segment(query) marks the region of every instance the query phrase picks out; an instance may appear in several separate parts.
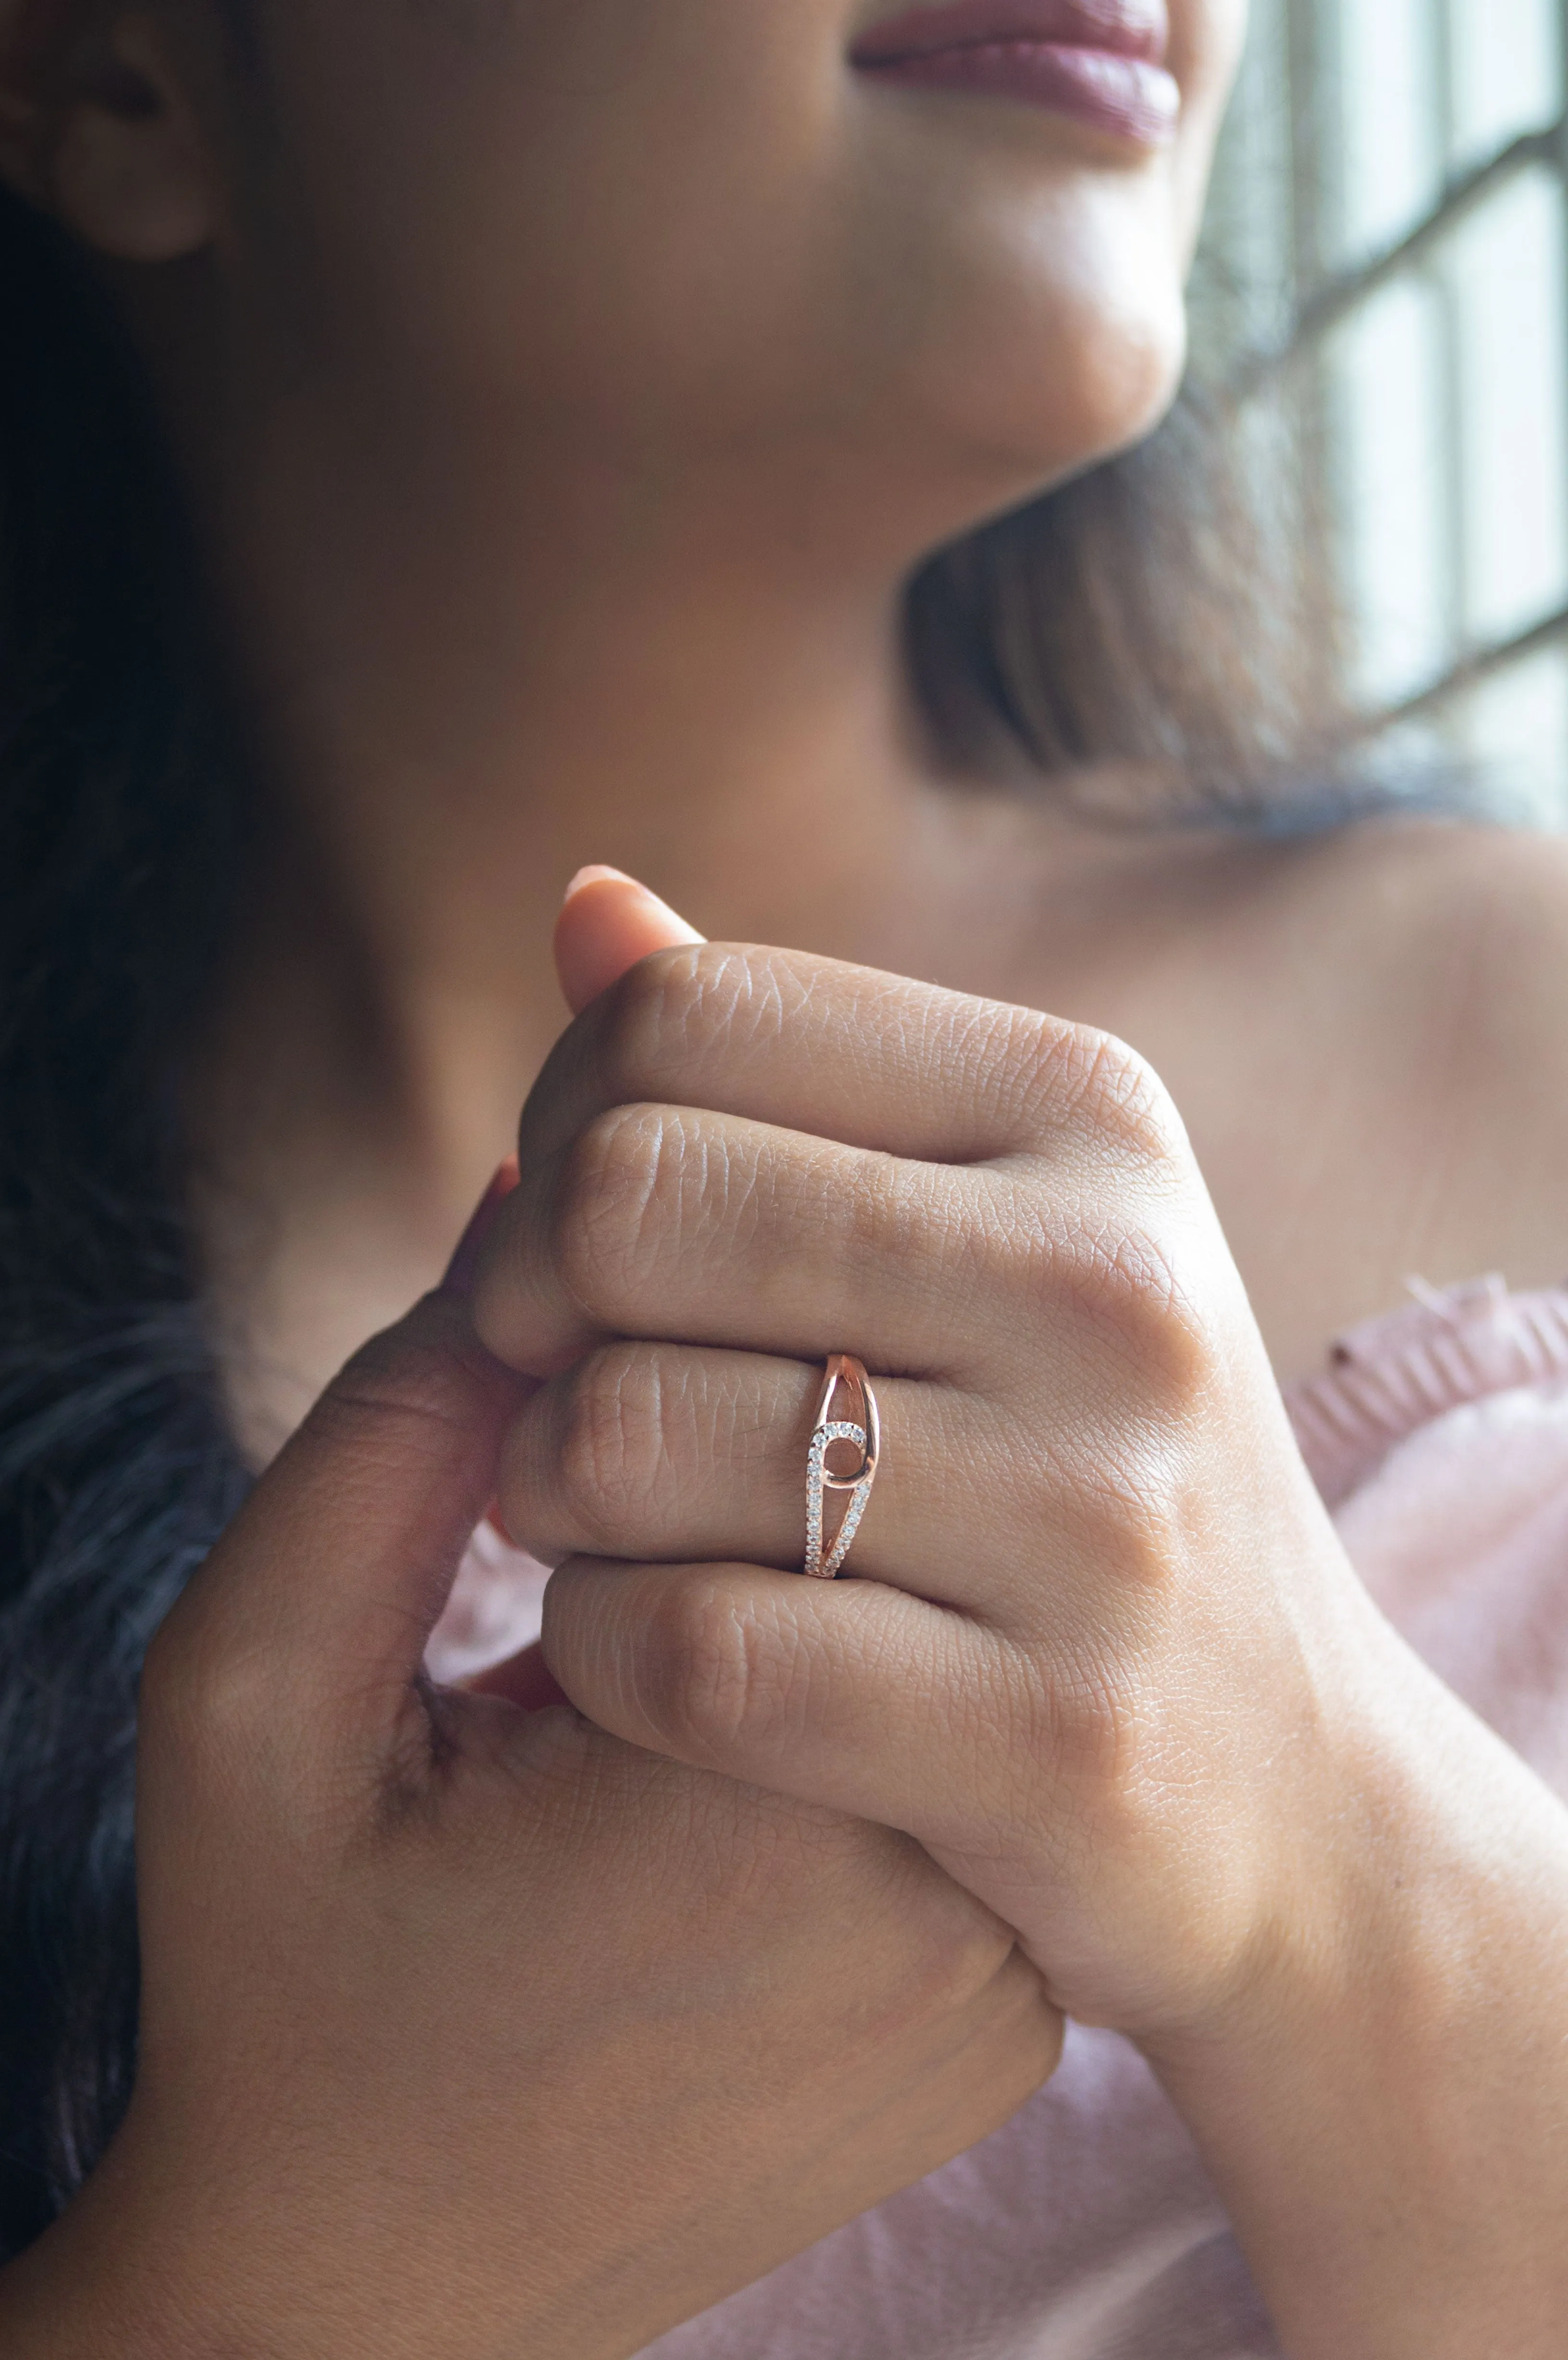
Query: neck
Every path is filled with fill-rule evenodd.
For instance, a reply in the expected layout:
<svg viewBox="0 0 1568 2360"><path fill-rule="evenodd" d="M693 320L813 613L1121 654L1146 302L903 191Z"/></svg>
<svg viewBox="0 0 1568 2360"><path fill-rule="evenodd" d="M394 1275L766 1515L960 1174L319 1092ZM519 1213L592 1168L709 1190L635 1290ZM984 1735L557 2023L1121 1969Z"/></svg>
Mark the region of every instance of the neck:
<svg viewBox="0 0 1568 2360"><path fill-rule="evenodd" d="M937 770L902 676L898 619L902 556L878 563L811 504L787 466L759 491L738 464L668 464L578 451L558 437L523 464L507 445L486 453L480 432L442 437L437 453L375 453L369 464L293 432L244 478L256 488L228 540L245 552L238 584L247 642L260 649L293 819L331 876L355 939L387 973L457 969L502 984L518 972L520 923L550 910L572 868L597 858L642 872L702 925L771 913L792 923L865 872L866 858L934 787Z"/></svg>
<svg viewBox="0 0 1568 2360"><path fill-rule="evenodd" d="M887 925L918 897L918 872L939 869L953 807L904 684L898 566L834 563L799 501L794 531L725 484L654 486L648 472L562 461L515 477L468 445L463 476L320 451L297 432L259 442L226 476L253 487L223 520L231 585L285 807L278 854L197 1093L213 1164L277 1207L270 1227L309 1218L318 1238L335 1225L300 1199L310 1173L363 1224L371 1188L405 1239L381 1259L426 1275L510 1138L530 1077L564 1019L550 963L550 927L566 880L584 861L607 860L644 878L705 933L781 941L894 963Z"/></svg>

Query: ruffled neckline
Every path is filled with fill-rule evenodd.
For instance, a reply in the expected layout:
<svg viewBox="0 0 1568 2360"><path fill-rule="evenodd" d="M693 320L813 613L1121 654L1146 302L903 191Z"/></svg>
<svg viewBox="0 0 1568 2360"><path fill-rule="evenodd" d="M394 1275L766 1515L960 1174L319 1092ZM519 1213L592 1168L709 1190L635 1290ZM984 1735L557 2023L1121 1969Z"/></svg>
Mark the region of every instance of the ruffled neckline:
<svg viewBox="0 0 1568 2360"><path fill-rule="evenodd" d="M1413 1302L1348 1330L1333 1344L1325 1371L1290 1389L1286 1401L1307 1465L1329 1507L1336 1507L1374 1475L1391 1451L1413 1433L1459 1406L1496 1394L1568 1377L1568 1285L1530 1293L1511 1293L1503 1277L1494 1274L1441 1290L1417 1279L1410 1282Z"/></svg>

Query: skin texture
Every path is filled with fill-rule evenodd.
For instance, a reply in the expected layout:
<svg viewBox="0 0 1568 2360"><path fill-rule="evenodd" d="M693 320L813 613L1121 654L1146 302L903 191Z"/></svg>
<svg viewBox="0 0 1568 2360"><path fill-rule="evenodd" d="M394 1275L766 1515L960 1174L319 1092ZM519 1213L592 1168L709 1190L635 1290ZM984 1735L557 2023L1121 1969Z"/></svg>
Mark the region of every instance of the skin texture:
<svg viewBox="0 0 1568 2360"><path fill-rule="evenodd" d="M463 1300L437 1295L349 1367L295 1437L156 1642L144 1685L137 1825L145 1968L142 2065L129 2123L82 2201L0 2287L7 2353L88 2352L181 2355L627 2353L1000 2123L1055 2064L1061 2024L1007 1930L906 1838L668 1764L592 1729L565 1707L526 1714L504 1699L430 1691L417 1678L424 1643L494 1478L497 1436L523 1391L475 1345Z"/></svg>
<svg viewBox="0 0 1568 2360"><path fill-rule="evenodd" d="M1241 12L1232 0L1182 0L1171 27L1185 115L1172 149L1132 152L1039 112L862 88L844 59L873 10L844 1L269 1L248 96L212 7L2 1L5 168L103 257L164 399L259 716L283 824L190 1094L203 1233L236 1420L261 1466L349 1350L435 1279L560 1027L550 922L578 862L607 857L651 877L695 926L603 880L568 912L561 964L573 1004L695 927L742 948L668 953L579 1023L528 1103L524 1187L488 1246L476 1306L485 1338L545 1392L487 1367L448 1302L384 1341L277 1463L154 1658L143 1797L151 2040L128 2135L73 2214L0 2289L5 2346L26 2360L78 2351L619 2354L975 2136L1048 2069L1062 2001L1142 2038L1203 2144L1295 2351L1334 2360L1552 2349L1560 2125L1562 1817L1371 1619L1292 1460L1253 1314L1285 1375L1416 1267L1553 1275L1561 1258L1563 858L1416 830L1318 848L1111 842L988 785L942 775L912 713L897 651L900 582L933 542L1141 433L1175 385L1181 276ZM411 1674L463 1533L498 1470L517 1529L579 1560L551 1595L550 1658L602 1733L490 1697L432 1708ZM892 1448L851 1584L816 1597L785 1577L774 1470L817 1351L850 1343L886 1373ZM899 1740L897 1797L844 1725L864 1709ZM650 1857L669 1876L628 1934L621 1880ZM819 1242L854 1294L853 1337L822 1306ZM716 1442L744 1418L768 1432L744 1483ZM824 1028L807 1093L779 1009ZM884 1992L886 2045L823 1993ZM982 1586L950 1591L981 1518L995 1546ZM658 2171L623 2134L627 2091L657 2129ZM941 1666L924 1726L895 1666ZM680 2013L694 1960L706 1994L701 2056ZM617 1251L590 1286L582 1239L596 1224ZM933 1470L911 1515L899 1461Z"/></svg>
<svg viewBox="0 0 1568 2360"><path fill-rule="evenodd" d="M13 80L11 168L114 257L202 506L291 824L194 1098L203 1168L234 1177L206 1208L247 1429L263 1458L353 1347L427 1283L497 1159L559 1021L548 934L564 881L586 858L654 874L709 929L793 942L909 926L869 955L920 971L985 936L999 869L992 814L957 809L911 715L896 640L903 573L935 541L1139 434L1169 399L1182 358L1181 278L1242 15L1236 0L1182 0L1171 42L1188 107L1173 149L1128 150L1041 113L871 90L844 63L866 5L809 0L761 13L724 0L458 10L402 0L276 0L263 11L266 110L241 131L214 7L169 0L96 19L136 79L134 108L79 65L39 98Z"/></svg>
<svg viewBox="0 0 1568 2360"><path fill-rule="evenodd" d="M1260 1341L1174 1107L1147 1064L1103 1032L801 955L683 943L636 964L564 1035L524 1111L518 1185L490 1227L476 1275L475 1328L500 1359L542 1380L503 1446L500 1512L517 1538L561 1565L547 1596L543 1659L573 1703L637 1744L902 1828L1016 1929L1058 2006L1139 2043L1198 2135L1291 2352L1397 2355L1553 2349L1568 2290L1559 2236L1568 2081L1547 2066L1567 1997L1568 1813L1407 1651L1362 1591L1295 1451ZM800 1463L757 1438L810 1431L822 1359L848 1334L877 1371L887 1460L840 1583L800 1579ZM568 973L638 910L637 888L598 885L562 915Z"/></svg>

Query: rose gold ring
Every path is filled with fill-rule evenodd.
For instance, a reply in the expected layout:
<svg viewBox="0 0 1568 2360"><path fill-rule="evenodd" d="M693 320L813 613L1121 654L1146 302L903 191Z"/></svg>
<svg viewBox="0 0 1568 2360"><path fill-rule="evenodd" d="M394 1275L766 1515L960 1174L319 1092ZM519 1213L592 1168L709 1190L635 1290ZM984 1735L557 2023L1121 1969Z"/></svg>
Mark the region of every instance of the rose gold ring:
<svg viewBox="0 0 1568 2360"><path fill-rule="evenodd" d="M833 1354L827 1360L808 1456L805 1577L833 1580L842 1568L869 1499L880 1456L879 1410L864 1363L849 1354ZM834 1536L824 1551L824 1504L827 1493L850 1494ZM858 1466L850 1473L830 1470L827 1456L835 1444L848 1446L859 1454ZM846 1395L844 1415L834 1418L835 1396L842 1388Z"/></svg>

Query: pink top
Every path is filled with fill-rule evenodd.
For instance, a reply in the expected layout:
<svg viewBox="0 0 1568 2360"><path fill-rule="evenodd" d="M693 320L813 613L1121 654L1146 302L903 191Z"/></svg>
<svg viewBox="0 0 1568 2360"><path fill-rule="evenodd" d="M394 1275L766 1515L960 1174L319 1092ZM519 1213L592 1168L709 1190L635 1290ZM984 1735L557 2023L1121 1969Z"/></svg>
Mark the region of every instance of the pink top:
<svg viewBox="0 0 1568 2360"><path fill-rule="evenodd" d="M1221 2207L1178 2118L1133 2049L1115 2035L1073 2027L1058 2076L1000 2132L921 2183L864 2215L748 2289L658 2341L645 2360L1275 2360L1278 2349ZM1355 1563L1383 1608L1434 1667L1558 1788L1568 1787L1568 1288L1519 1297L1496 1278L1441 1293L1417 1285L1415 1304L1343 1338L1324 1375L1297 1389L1290 1406L1303 1452ZM531 1634L545 1574L534 1568L526 1587L533 1624L518 1633L518 1560L495 1543L471 1563L436 1654L448 1675L495 1655L501 1620L512 1644Z"/></svg>

